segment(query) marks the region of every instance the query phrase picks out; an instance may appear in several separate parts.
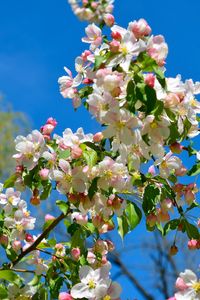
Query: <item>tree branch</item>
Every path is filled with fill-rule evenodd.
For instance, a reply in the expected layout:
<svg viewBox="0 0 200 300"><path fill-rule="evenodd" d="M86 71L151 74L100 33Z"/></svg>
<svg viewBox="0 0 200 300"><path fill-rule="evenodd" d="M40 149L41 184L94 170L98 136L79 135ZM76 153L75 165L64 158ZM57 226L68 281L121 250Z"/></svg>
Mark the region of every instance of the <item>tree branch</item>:
<svg viewBox="0 0 200 300"><path fill-rule="evenodd" d="M143 287L133 275L123 263L119 257L120 256L116 253L117 254L112 254L111 259L113 263L114 263L121 269L122 273L126 275L136 288L143 296L146 300L154 300L154 297L152 295L148 294L146 290Z"/></svg>
<svg viewBox="0 0 200 300"><path fill-rule="evenodd" d="M52 230L53 229L57 226L59 222L65 218L67 214L63 214L63 213L55 219L34 242L32 245L25 250L20 253L20 255L8 266L11 268L17 264L22 258L32 251L35 250L40 243Z"/></svg>

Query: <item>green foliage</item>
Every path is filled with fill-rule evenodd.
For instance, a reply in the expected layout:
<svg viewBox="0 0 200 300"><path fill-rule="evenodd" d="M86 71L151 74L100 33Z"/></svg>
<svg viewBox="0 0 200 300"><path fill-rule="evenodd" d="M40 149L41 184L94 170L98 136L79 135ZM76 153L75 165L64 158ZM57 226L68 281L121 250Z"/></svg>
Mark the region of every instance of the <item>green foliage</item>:
<svg viewBox="0 0 200 300"><path fill-rule="evenodd" d="M126 234L132 231L140 222L142 218L142 213L135 203L128 201L127 207L126 208L122 216L118 217L117 216L118 226L118 232L122 239L123 240Z"/></svg>

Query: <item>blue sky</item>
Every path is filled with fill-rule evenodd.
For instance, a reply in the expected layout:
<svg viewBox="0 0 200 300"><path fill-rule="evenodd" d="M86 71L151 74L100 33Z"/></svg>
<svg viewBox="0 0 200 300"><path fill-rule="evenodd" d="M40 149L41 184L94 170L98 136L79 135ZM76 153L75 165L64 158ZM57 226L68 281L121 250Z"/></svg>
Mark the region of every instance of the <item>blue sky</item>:
<svg viewBox="0 0 200 300"><path fill-rule="evenodd" d="M57 132L61 133L66 127L70 127L74 130L82 126L86 132L95 132L99 127L86 111L82 108L75 113L69 100L63 99L59 93L57 81L58 77L64 74L63 66L74 69L74 59L87 47L80 40L84 35L84 28L86 24L78 21L65 0L36 0L32 1L22 0L7 0L1 1L0 8L0 90L12 104L15 110L24 111L30 118L34 128L39 128L49 116L56 118L59 123ZM128 22L141 18L145 18L152 28L154 34L163 34L169 46L169 54L166 67L168 76L182 75L183 79L190 78L200 81L200 61L199 57L200 51L200 20L199 16L200 0L183 1L179 0L174 1L124 0L115 0L115 15L117 23L121 26L127 26ZM142 299L127 283L122 299L132 299L138 296L138 300ZM136 237L141 234L139 229L138 234L133 236ZM132 243L134 239L129 238Z"/></svg>

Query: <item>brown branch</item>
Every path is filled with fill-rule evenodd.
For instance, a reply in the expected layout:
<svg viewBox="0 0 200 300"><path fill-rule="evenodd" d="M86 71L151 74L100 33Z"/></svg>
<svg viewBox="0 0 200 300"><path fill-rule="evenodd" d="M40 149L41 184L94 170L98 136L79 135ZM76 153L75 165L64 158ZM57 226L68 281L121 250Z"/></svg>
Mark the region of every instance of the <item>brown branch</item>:
<svg viewBox="0 0 200 300"><path fill-rule="evenodd" d="M43 239L57 226L59 222L65 218L67 214L63 214L63 213L55 219L34 242L32 245L25 250L21 252L19 256L12 262L11 263L9 266L11 268L17 264L22 258L32 251L34 251Z"/></svg>
<svg viewBox="0 0 200 300"><path fill-rule="evenodd" d="M11 268L12 271L17 272L26 273L30 273L35 274L35 271L31 270L21 269ZM40 276L46 277L46 275L42 274Z"/></svg>
<svg viewBox="0 0 200 300"><path fill-rule="evenodd" d="M154 297L148 293L128 269L123 262L122 262L117 253L113 254L112 253L111 261L116 264L121 270L124 275L126 275L136 288L143 296L146 300L154 300Z"/></svg>

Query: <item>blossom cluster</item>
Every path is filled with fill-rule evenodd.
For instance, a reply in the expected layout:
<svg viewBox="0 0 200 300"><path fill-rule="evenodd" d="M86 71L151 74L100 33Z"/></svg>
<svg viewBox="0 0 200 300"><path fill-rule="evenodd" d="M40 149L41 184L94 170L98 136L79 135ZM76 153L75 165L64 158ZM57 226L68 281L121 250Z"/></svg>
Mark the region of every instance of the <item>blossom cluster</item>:
<svg viewBox="0 0 200 300"><path fill-rule="evenodd" d="M196 300L200 299L200 280L199 280L194 272L188 269L184 270L186 271L180 273L179 276L176 281L175 286L178 291L178 292L175 293L174 297L172 297L169 299L167 300Z"/></svg>
<svg viewBox="0 0 200 300"><path fill-rule="evenodd" d="M105 22L105 24L109 26L113 24L114 20L114 18L112 14L113 8L113 4L114 0L68 0L69 5L70 4L73 11L76 16L81 20L87 21L90 22L100 23Z"/></svg>
<svg viewBox="0 0 200 300"><path fill-rule="evenodd" d="M58 122L50 117L40 130L34 130L27 136L18 136L15 141L17 153L13 156L16 161L16 172L4 183L5 193L2 185L0 197L2 229L0 235L0 243L6 250L6 254L11 263L6 263L0 272L8 272L10 278L14 278L15 287L11 283L5 293L10 299L30 295L40 298L42 293L48 294L45 285L50 286L51 296L60 300L73 299L106 300L119 300L122 288L110 279L110 265L107 255L115 249L113 243L101 235L116 228L122 238L138 225L144 213L148 230L158 229L164 236L171 230L186 232L188 239L188 249L200 249L199 222L192 224L187 217L187 213L198 206L196 195L198 191L195 183L181 183L181 177L185 175L193 176L200 172L200 153L188 143L187 139L195 137L199 134L198 119L200 104L195 97L200 91L200 82L195 83L191 80L182 81L180 75L174 78L165 77L165 62L169 48L162 35L152 36L149 24L143 19L129 23L126 29L115 24L111 14L113 1L83 1L81 9L77 1L70 0L70 4L80 18L105 24L111 27L110 36L105 36L101 28L93 23L86 28L86 36L81 40L90 46L75 59L76 76L65 66L66 75L59 78L60 91L63 97L72 99L74 108L78 108L82 103L102 126L102 132L85 134L81 127L75 132L66 127L62 135L52 134ZM62 211L58 217L46 213L42 233L36 236L28 232L33 229L37 220L29 215L28 203L21 199L21 192L28 190L31 192L30 205L39 206L42 201L48 199L55 189L66 200L57 200L55 204ZM38 279L30 284L29 292L13 273L12 268L22 261L33 268L28 272L33 272ZM180 278L184 288L177 284L179 291L174 298L178 300L185 294L191 293L198 298L199 284L193 273L192 286L186 280L182 272ZM71 239L58 242L51 232L61 221ZM195 157L197 162L190 170L185 167L181 158L182 151ZM179 250L174 242L170 254L174 254Z"/></svg>

